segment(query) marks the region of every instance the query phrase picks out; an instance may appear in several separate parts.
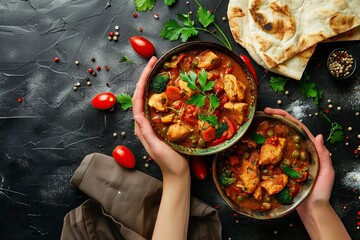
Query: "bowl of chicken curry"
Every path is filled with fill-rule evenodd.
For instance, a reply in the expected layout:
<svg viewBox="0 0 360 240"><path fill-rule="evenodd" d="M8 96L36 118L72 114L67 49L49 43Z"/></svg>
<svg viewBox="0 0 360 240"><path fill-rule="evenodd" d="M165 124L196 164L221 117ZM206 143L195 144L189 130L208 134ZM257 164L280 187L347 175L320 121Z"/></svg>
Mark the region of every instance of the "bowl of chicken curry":
<svg viewBox="0 0 360 240"><path fill-rule="evenodd" d="M194 41L177 46L163 55L154 66L148 78L144 96L144 111L158 137L178 152L190 155L207 155L216 153L229 147L242 137L252 121L255 111L257 99L257 87L254 77L246 64L241 60L237 54L221 45L215 43L199 41Z"/></svg>
<svg viewBox="0 0 360 240"><path fill-rule="evenodd" d="M250 217L258 219L269 219L281 217L293 211L297 206L301 204L310 193L314 183L318 174L319 161L315 147L304 130L288 119L278 115L268 115L262 112L256 112L253 122L245 135L236 143L228 149L217 154L214 159L212 165L212 174L215 185L220 195L229 206L237 212Z"/></svg>

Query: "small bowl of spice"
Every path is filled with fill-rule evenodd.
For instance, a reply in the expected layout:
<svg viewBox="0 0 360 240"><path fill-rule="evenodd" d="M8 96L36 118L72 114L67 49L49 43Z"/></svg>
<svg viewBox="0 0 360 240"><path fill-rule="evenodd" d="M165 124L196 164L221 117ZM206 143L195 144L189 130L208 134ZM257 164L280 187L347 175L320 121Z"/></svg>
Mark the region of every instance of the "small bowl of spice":
<svg viewBox="0 0 360 240"><path fill-rule="evenodd" d="M355 72L356 66L356 61L352 54L346 49L342 48L338 48L334 50L330 53L330 54L327 61L327 66L328 70L332 77L336 79L345 79L349 77Z"/></svg>

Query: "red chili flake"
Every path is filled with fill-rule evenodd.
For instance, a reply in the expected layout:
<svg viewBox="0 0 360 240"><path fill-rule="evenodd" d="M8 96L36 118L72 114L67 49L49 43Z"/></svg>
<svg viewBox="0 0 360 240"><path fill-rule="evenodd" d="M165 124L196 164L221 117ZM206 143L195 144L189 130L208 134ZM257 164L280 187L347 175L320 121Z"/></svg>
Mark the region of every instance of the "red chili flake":
<svg viewBox="0 0 360 240"><path fill-rule="evenodd" d="M138 30L139 32L143 32L143 28L141 27L139 27Z"/></svg>
<svg viewBox="0 0 360 240"><path fill-rule="evenodd" d="M115 36L114 32L110 31L108 34L111 38Z"/></svg>
<svg viewBox="0 0 360 240"><path fill-rule="evenodd" d="M159 19L159 14L155 13L154 16L155 19Z"/></svg>
<svg viewBox="0 0 360 240"><path fill-rule="evenodd" d="M53 61L54 59L54 62L59 62L60 60L60 58L58 57L54 57Z"/></svg>
<svg viewBox="0 0 360 240"><path fill-rule="evenodd" d="M345 139L347 140L351 137L348 136L346 136Z"/></svg>
<svg viewBox="0 0 360 240"><path fill-rule="evenodd" d="M360 222L357 222L357 225L360 226Z"/></svg>
<svg viewBox="0 0 360 240"><path fill-rule="evenodd" d="M213 14L214 12L213 8L212 10L211 8L210 13Z"/></svg>
<svg viewBox="0 0 360 240"><path fill-rule="evenodd" d="M219 205L215 205L214 207L215 209L219 209L220 208Z"/></svg>
<svg viewBox="0 0 360 240"><path fill-rule="evenodd" d="M348 204L346 202L343 207L345 210L348 206Z"/></svg>
<svg viewBox="0 0 360 240"><path fill-rule="evenodd" d="M89 68L88 71L91 75L93 73L93 69L91 68Z"/></svg>
<svg viewBox="0 0 360 240"><path fill-rule="evenodd" d="M360 216L360 212L359 210L357 214Z"/></svg>
<svg viewBox="0 0 360 240"><path fill-rule="evenodd" d="M21 103L23 101L22 97L18 97L17 100L18 103Z"/></svg>
<svg viewBox="0 0 360 240"><path fill-rule="evenodd" d="M329 113L330 112L329 109L325 109L324 111L325 113Z"/></svg>
<svg viewBox="0 0 360 240"><path fill-rule="evenodd" d="M133 18L137 18L138 16L138 14L136 13L134 13L132 14Z"/></svg>
<svg viewBox="0 0 360 240"><path fill-rule="evenodd" d="M106 71L109 71L109 67L107 66L104 67Z"/></svg>
<svg viewBox="0 0 360 240"><path fill-rule="evenodd" d="M359 154L359 150L357 149L355 149L354 152L354 154Z"/></svg>
<svg viewBox="0 0 360 240"><path fill-rule="evenodd" d="M99 72L101 69L101 68L98 64L98 66L96 66L96 68Z"/></svg>
<svg viewBox="0 0 360 240"><path fill-rule="evenodd" d="M237 217L237 213L234 213L233 216L236 217Z"/></svg>

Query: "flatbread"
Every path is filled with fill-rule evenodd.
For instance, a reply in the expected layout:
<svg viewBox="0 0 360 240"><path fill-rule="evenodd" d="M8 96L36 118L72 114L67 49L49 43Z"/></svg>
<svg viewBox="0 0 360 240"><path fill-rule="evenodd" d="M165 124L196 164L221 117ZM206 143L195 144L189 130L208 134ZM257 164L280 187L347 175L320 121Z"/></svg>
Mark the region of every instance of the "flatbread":
<svg viewBox="0 0 360 240"><path fill-rule="evenodd" d="M266 65L270 69L303 51L326 39L348 31L360 25L360 0L298 0L294 1L288 0L249 0L248 10L251 16L249 19L249 31L255 51Z"/></svg>
<svg viewBox="0 0 360 240"><path fill-rule="evenodd" d="M309 60L313 53L315 49L315 45L309 48L304 51L299 53L287 60L282 63L277 65L272 68L269 68L256 52L250 34L249 25L250 15L248 9L249 0L230 0L228 7L228 16L230 29L235 41L245 48L254 61L258 64L271 71L297 80L300 80Z"/></svg>
<svg viewBox="0 0 360 240"><path fill-rule="evenodd" d="M279 64L271 68L269 68L256 52L250 33L249 23L251 16L248 8L249 4L249 0L230 0L229 3L227 12L228 16L230 29L235 41L245 48L256 63L271 71L284 76L298 80L300 80L305 69L312 55L315 50L316 44L310 47ZM360 40L360 26L359 26L348 31L325 40L326 42L341 41L347 41Z"/></svg>

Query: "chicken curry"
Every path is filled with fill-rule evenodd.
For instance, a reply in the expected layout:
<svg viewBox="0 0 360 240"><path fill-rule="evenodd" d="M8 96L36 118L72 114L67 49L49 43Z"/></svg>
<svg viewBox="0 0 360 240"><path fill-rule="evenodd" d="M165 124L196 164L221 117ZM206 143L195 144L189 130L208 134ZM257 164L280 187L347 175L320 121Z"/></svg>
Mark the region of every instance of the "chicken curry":
<svg viewBox="0 0 360 240"><path fill-rule="evenodd" d="M219 156L219 160L217 166L217 173L221 186L228 197L237 205L251 210L264 211L271 210L283 205L292 203L294 198L304 185L308 175L309 155L306 149L304 141L298 133L280 121L273 119L254 120L252 126L244 137L224 153Z"/></svg>
<svg viewBox="0 0 360 240"><path fill-rule="evenodd" d="M151 81L149 87L148 110L151 123L158 136L163 139L186 148L207 148L221 143L233 137L241 125L245 123L249 114L249 105L251 100L248 76L240 65L235 61L220 51L212 50L202 50L191 50L172 56L163 66L159 72Z"/></svg>

